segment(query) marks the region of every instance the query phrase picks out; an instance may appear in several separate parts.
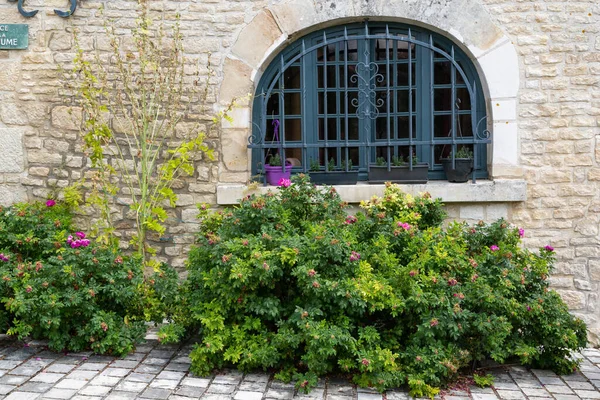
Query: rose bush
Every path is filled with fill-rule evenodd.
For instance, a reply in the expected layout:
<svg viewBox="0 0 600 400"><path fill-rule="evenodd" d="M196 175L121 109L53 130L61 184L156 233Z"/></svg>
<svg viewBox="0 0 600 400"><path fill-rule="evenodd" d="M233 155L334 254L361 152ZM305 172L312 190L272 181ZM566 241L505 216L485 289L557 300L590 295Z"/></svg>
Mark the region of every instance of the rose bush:
<svg viewBox="0 0 600 400"><path fill-rule="evenodd" d="M516 358L525 364L567 373L578 365L568 353L586 344L586 328L583 322L571 316L558 295L548 288L547 278L555 255L549 248L534 254L518 245L523 232L503 221L472 227L457 223L441 228L444 215L440 202L425 194L414 198L389 185L383 196L362 203L362 212L351 214L334 189L313 187L305 176L299 174L291 185L282 185L276 193L246 196L236 208L209 214L204 206L198 244L190 254L188 292L191 315L201 339L191 354L193 371L203 375L229 364L244 370L277 369L277 378L295 381L298 388L307 390L316 384L318 377L330 373L351 374L356 384L384 389L408 383L413 395L434 395L440 387L455 377L460 369L488 357L500 362Z"/></svg>

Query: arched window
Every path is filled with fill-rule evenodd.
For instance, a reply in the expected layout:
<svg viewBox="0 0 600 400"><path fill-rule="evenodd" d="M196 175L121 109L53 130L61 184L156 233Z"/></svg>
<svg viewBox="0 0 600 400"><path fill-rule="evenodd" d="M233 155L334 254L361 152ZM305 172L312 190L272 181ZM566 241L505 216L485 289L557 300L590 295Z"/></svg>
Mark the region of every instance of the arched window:
<svg viewBox="0 0 600 400"><path fill-rule="evenodd" d="M266 69L258 85L253 106L253 130L250 142L253 174L261 173L263 165L277 154L293 163L293 172L305 172L312 168L328 170L333 166L347 170L350 165L359 172L359 180L368 180L370 168L377 163L388 165L404 161L411 169L416 161L428 163L428 179L445 179L440 159L451 158L461 150L473 153L475 177L487 178L487 129L485 101L475 68L467 56L447 38L422 28L396 24L366 22L330 28L304 36L285 48Z"/></svg>

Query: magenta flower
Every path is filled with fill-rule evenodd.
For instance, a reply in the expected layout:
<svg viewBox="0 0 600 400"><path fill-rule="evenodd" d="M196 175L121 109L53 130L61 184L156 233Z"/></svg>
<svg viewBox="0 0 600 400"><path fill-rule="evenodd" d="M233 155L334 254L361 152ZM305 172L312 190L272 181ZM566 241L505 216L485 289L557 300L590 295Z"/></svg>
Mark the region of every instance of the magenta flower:
<svg viewBox="0 0 600 400"><path fill-rule="evenodd" d="M397 223L398 227L400 227L406 230L410 230L411 229L411 225L407 223L399 222Z"/></svg>
<svg viewBox="0 0 600 400"><path fill-rule="evenodd" d="M52 206L56 205L56 202L54 200L50 199L46 202L46 206L49 207L54 207Z"/></svg>
<svg viewBox="0 0 600 400"><path fill-rule="evenodd" d="M81 239L84 239L86 237L85 233L81 232L76 232L75 235Z"/></svg>
<svg viewBox="0 0 600 400"><path fill-rule="evenodd" d="M493 245L488 248L493 252L500 250L498 249L500 248L496 245Z"/></svg>
<svg viewBox="0 0 600 400"><path fill-rule="evenodd" d="M527 307L527 311L531 311L531 308L528 304Z"/></svg>
<svg viewBox="0 0 600 400"><path fill-rule="evenodd" d="M547 244L544 248L545 250L549 252L553 252L554 250L554 248L552 246L548 245Z"/></svg>
<svg viewBox="0 0 600 400"><path fill-rule="evenodd" d="M357 252L353 251L351 252L350 261L358 261L360 258L360 254Z"/></svg>
<svg viewBox="0 0 600 400"><path fill-rule="evenodd" d="M456 279L452 278L451 277L448 281L448 285L450 286L454 286L458 283Z"/></svg>
<svg viewBox="0 0 600 400"><path fill-rule="evenodd" d="M26 288L26 292L29 293L32 291L32 287L31 286L27 286Z"/></svg>
<svg viewBox="0 0 600 400"><path fill-rule="evenodd" d="M0 253L0 261L8 262L9 260L9 258L2 253Z"/></svg>
<svg viewBox="0 0 600 400"><path fill-rule="evenodd" d="M355 216L349 215L351 216L346 217L345 224L353 224L357 222L357 218Z"/></svg>
<svg viewBox="0 0 600 400"><path fill-rule="evenodd" d="M518 229L519 235L522 239L524 236L524 232L525 232L523 228L520 228Z"/></svg>
<svg viewBox="0 0 600 400"><path fill-rule="evenodd" d="M278 181L278 186L287 187L291 186L291 181L290 179L282 178Z"/></svg>

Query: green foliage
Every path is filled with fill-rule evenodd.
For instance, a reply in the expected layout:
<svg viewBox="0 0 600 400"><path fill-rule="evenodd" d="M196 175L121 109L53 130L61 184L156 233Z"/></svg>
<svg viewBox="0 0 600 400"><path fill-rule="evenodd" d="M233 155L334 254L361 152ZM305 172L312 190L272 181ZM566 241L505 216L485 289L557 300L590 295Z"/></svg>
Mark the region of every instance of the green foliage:
<svg viewBox="0 0 600 400"><path fill-rule="evenodd" d="M487 375L479 374L474 374L473 377L474 381L476 385L482 388L492 386L494 383L494 376L491 374L485 374Z"/></svg>
<svg viewBox="0 0 600 400"><path fill-rule="evenodd" d="M115 242L111 208L115 195L128 196L131 209L136 217L136 233L131 242L145 264L160 270L160 265L151 258L156 252L147 238L150 233L159 236L164 234L167 215L166 206L175 207L177 198L173 188L180 178L193 175L195 166L201 154L208 160L214 159L212 150L205 141L206 134L200 131L200 124L188 122L190 116L202 108L208 93L208 86L202 91L198 86L199 72L190 67L194 63L184 57L183 42L178 15L170 26L152 21L147 0L141 0L135 27L131 29L131 40L127 47L120 38L115 21L105 20L105 34L112 51L110 64L98 54L91 57L82 49L75 35L76 53L72 73L64 79L68 85L74 86L83 109L82 137L85 151L91 161L92 172L87 174L87 181L78 182L65 193L65 199L71 203L81 202L82 196L77 193L86 188L85 202L100 211L100 224L92 233L108 244ZM229 120L228 114L234 102L214 118L215 126L223 119ZM115 90L114 81L119 82L119 89ZM183 70L189 67L191 72Z"/></svg>
<svg viewBox="0 0 600 400"><path fill-rule="evenodd" d="M276 153L270 157L269 160L269 165L272 166L282 166L282 162L281 157L279 153Z"/></svg>
<svg viewBox="0 0 600 400"><path fill-rule="evenodd" d="M139 259L121 256L111 248L86 242L78 246L70 245L72 238L83 238L85 233L76 231L71 224L71 216L66 206L60 203L49 207L41 203L18 204L0 211L0 251L5 259L0 261L0 288L2 305L6 311L2 318L2 331L20 338L31 337L38 339L47 339L52 350L80 351L90 349L97 353L123 355L133 350L135 343L143 337L146 331L146 321L161 321L171 316L173 303L177 298L177 277L174 271L163 266L161 270L147 277L143 275Z"/></svg>
<svg viewBox="0 0 600 400"><path fill-rule="evenodd" d="M473 157L473 151L467 147L466 146L462 146L457 152L455 157L461 159L472 159Z"/></svg>
<svg viewBox="0 0 600 400"><path fill-rule="evenodd" d="M234 209L212 213L201 206L202 223L197 246L190 252L188 297L191 322L202 338L191 354L193 372L204 375L229 364L246 371L258 368L278 370L277 379L296 381L296 388L305 391L315 386L317 377L330 373L348 374L359 386L373 386L380 390L408 383L414 396L433 396L464 367L472 365L473 361L491 358L500 362L517 357L524 363L565 373L577 366L568 353L585 345L586 328L582 321L571 316L559 296L548 288L547 278L554 256L548 249L535 254L519 247L519 232L503 221L472 227L457 222L442 230L444 216L440 202L426 194L415 197L401 192L396 185L387 185L384 195L362 203L363 212L348 216L346 207L333 188L315 188L303 174L293 177L293 185L261 196L249 195Z"/></svg>

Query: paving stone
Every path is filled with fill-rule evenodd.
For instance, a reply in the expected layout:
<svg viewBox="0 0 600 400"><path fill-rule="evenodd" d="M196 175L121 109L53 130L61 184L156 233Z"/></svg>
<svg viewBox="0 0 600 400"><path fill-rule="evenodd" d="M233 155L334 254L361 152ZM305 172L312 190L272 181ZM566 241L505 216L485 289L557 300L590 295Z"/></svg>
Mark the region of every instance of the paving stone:
<svg viewBox="0 0 600 400"><path fill-rule="evenodd" d="M270 388L284 390L289 390L294 391L296 386L292 383L286 383L281 381L275 380L271 382Z"/></svg>
<svg viewBox="0 0 600 400"><path fill-rule="evenodd" d="M233 393L236 387L236 386L232 385L216 384L213 383L208 387L207 392L210 393L225 394L229 394Z"/></svg>
<svg viewBox="0 0 600 400"><path fill-rule="evenodd" d="M162 366L166 365L169 361L169 359L157 358L147 358L142 361L142 364L151 365Z"/></svg>
<svg viewBox="0 0 600 400"><path fill-rule="evenodd" d="M109 367L100 373L101 376L122 377L123 377L127 375L132 371L130 369L120 368L115 368Z"/></svg>
<svg viewBox="0 0 600 400"><path fill-rule="evenodd" d="M63 379L55 385L56 388L67 389L74 389L78 390L80 389L88 383L87 381L72 379Z"/></svg>
<svg viewBox="0 0 600 400"><path fill-rule="evenodd" d="M162 366L152 365L139 365L133 372L140 373L157 374L162 371L163 367Z"/></svg>
<svg viewBox="0 0 600 400"><path fill-rule="evenodd" d="M200 397L205 391L207 389L203 388L196 387L190 386L182 386L174 392L176 393L174 394L181 396L185 396L189 397L196 398Z"/></svg>
<svg viewBox="0 0 600 400"><path fill-rule="evenodd" d="M175 380L179 382L180 381L184 378L186 374L182 372L172 371L163 371L157 375L157 379Z"/></svg>
<svg viewBox="0 0 600 400"><path fill-rule="evenodd" d="M240 391L239 391L234 395L234 400L261 400L263 396L262 392Z"/></svg>
<svg viewBox="0 0 600 400"><path fill-rule="evenodd" d="M191 363L176 363L172 362L168 364L163 368L167 371L177 371L186 373L189 371Z"/></svg>
<svg viewBox="0 0 600 400"><path fill-rule="evenodd" d="M554 398L557 400L577 400L580 398L575 395L574 395L555 394L554 393Z"/></svg>
<svg viewBox="0 0 600 400"><path fill-rule="evenodd" d="M582 370L582 374L588 378L590 380L600 380L600 373L587 373L583 371Z"/></svg>
<svg viewBox="0 0 600 400"><path fill-rule="evenodd" d="M335 394L327 394L326 399L327 400L351 400L354 398L351 396L346 396Z"/></svg>
<svg viewBox="0 0 600 400"><path fill-rule="evenodd" d="M562 385L545 385L545 387L550 393L555 394L573 394L573 392L569 387L564 384Z"/></svg>
<svg viewBox="0 0 600 400"><path fill-rule="evenodd" d="M42 372L31 378L31 381L38 382L50 383L54 383L58 381L63 378L66 374L52 373L48 373Z"/></svg>
<svg viewBox="0 0 600 400"><path fill-rule="evenodd" d="M14 391L5 398L5 400L34 400L40 397L41 395L40 393L24 392L20 392Z"/></svg>
<svg viewBox="0 0 600 400"><path fill-rule="evenodd" d="M26 365L24 364L10 371L11 376L12 375L16 375L31 376L42 370L43 368L42 366L32 365Z"/></svg>
<svg viewBox="0 0 600 400"><path fill-rule="evenodd" d="M322 388L313 388L308 394L300 393L296 393L293 398L293 399L314 400L322 400L324 396L324 391L326 391Z"/></svg>
<svg viewBox="0 0 600 400"><path fill-rule="evenodd" d="M70 399L73 400L102 400L102 397L95 396L79 395L75 395L75 396Z"/></svg>
<svg viewBox="0 0 600 400"><path fill-rule="evenodd" d="M68 373L74 369L76 365L66 364L60 364L54 363L46 368L44 371L46 372L55 373Z"/></svg>
<svg viewBox="0 0 600 400"><path fill-rule="evenodd" d="M215 394L205 394L202 396L202 400L230 400L233 398L229 395Z"/></svg>
<svg viewBox="0 0 600 400"><path fill-rule="evenodd" d="M346 385L340 385L330 384L327 386L327 390L328 394L333 394L345 396L349 396L353 395L354 390L352 386L348 384Z"/></svg>
<svg viewBox="0 0 600 400"><path fill-rule="evenodd" d="M31 382L31 381L24 384L19 387L19 391L31 392L40 393L44 393L51 389L53 384L49 383Z"/></svg>
<svg viewBox="0 0 600 400"><path fill-rule="evenodd" d="M84 388L80 390L78 394L93 396L103 396L107 394L111 391L112 387L108 386L99 386L89 385Z"/></svg>
<svg viewBox="0 0 600 400"><path fill-rule="evenodd" d="M494 400L498 399L498 395L497 397L496 394L492 393L493 394L483 393L472 393L472 396L474 400ZM388 400L390 400L389 398L388 396Z"/></svg>
<svg viewBox="0 0 600 400"><path fill-rule="evenodd" d="M164 399L168 399L172 392L171 390L156 388L149 388L143 392L140 396L140 398L155 399L161 400Z"/></svg>
<svg viewBox="0 0 600 400"><path fill-rule="evenodd" d="M121 360L117 360L110 364L110 368L121 368L132 369L138 366L139 362L137 361Z"/></svg>
<svg viewBox="0 0 600 400"><path fill-rule="evenodd" d="M22 361L8 360L0 360L0 369L10 370L17 367L18 365L22 364Z"/></svg>
<svg viewBox="0 0 600 400"><path fill-rule="evenodd" d="M520 391L506 390L497 390L497 392L501 399L512 400L518 400L522 399L524 400L525 398L524 394Z"/></svg>
<svg viewBox="0 0 600 400"><path fill-rule="evenodd" d="M575 389L575 394L581 398L582 399L600 399L600 392L593 390L579 390Z"/></svg>
<svg viewBox="0 0 600 400"><path fill-rule="evenodd" d="M94 378L90 381L90 384L96 386L114 386L120 382L122 378L118 377L103 376L99 375Z"/></svg>
<svg viewBox="0 0 600 400"><path fill-rule="evenodd" d="M208 387L211 381L210 379L198 378L189 377L185 377L181 383L181 385L186 386L201 387L205 388Z"/></svg>
<svg viewBox="0 0 600 400"><path fill-rule="evenodd" d="M492 388L490 387L485 387L483 388L475 386L471 386L470 389L471 393L486 394L494 394L494 392Z"/></svg>
<svg viewBox="0 0 600 400"><path fill-rule="evenodd" d="M137 394L132 392L115 391L111 393L106 397L105 396L105 400L134 400L137 398Z"/></svg>
<svg viewBox="0 0 600 400"><path fill-rule="evenodd" d="M179 382L174 380L154 379L156 380L151 381L149 386L155 388L169 389L173 390L174 389L178 386Z"/></svg>
<svg viewBox="0 0 600 400"><path fill-rule="evenodd" d="M357 399L360 400L381 400L382 398L382 394L368 393L359 392L357 396ZM448 398L452 397L453 396L449 396ZM453 399L448 399L451 400Z"/></svg>
<svg viewBox="0 0 600 400"><path fill-rule="evenodd" d="M275 399L292 399L294 395L294 392L289 390L275 389L272 388L268 390L266 394L266 398ZM208 390L210 391L210 386Z"/></svg>
<svg viewBox="0 0 600 400"><path fill-rule="evenodd" d="M30 379L28 376L8 375L6 375L0 378L0 384L13 385L20 385Z"/></svg>
<svg viewBox="0 0 600 400"><path fill-rule="evenodd" d="M126 392L129 392L138 393L142 391L148 387L148 383L144 382L137 382L125 380L120 382L116 387L115 385L115 390Z"/></svg>
<svg viewBox="0 0 600 400"><path fill-rule="evenodd" d="M543 388L543 385L537 380L515 380L516 384L522 389L523 388Z"/></svg>
<svg viewBox="0 0 600 400"><path fill-rule="evenodd" d="M548 377L540 376L538 378L542 384L547 385L564 385L565 383L560 378L556 377Z"/></svg>
<svg viewBox="0 0 600 400"><path fill-rule="evenodd" d="M591 390L595 390L594 386L588 382L572 381L567 381L567 385L573 389L584 390L588 391Z"/></svg>
<svg viewBox="0 0 600 400"><path fill-rule="evenodd" d="M216 375L213 380L213 384L222 384L237 385L242 380L242 376L240 375Z"/></svg>
<svg viewBox="0 0 600 400"><path fill-rule="evenodd" d="M134 372L127 376L127 380L139 382L145 382L149 383L151 381L155 378L155 374L146 374L136 373Z"/></svg>
<svg viewBox="0 0 600 400"><path fill-rule="evenodd" d="M176 351L163 350L153 349L148 355L148 357L153 358L166 359L168 360L172 358L176 352Z"/></svg>
<svg viewBox="0 0 600 400"><path fill-rule="evenodd" d="M388 400L408 400L409 396L407 392L389 391L385 393Z"/></svg>
<svg viewBox="0 0 600 400"><path fill-rule="evenodd" d="M242 391L255 392L259 392L257 391L263 392L266 390L267 384L269 382L242 382L239 387L239 390Z"/></svg>
<svg viewBox="0 0 600 400"><path fill-rule="evenodd" d="M87 381L92 379L99 374L98 373L97 371L86 371L77 369L66 376L67 379L85 380Z"/></svg>
<svg viewBox="0 0 600 400"><path fill-rule="evenodd" d="M265 383L269 381L269 376L265 374L253 373L249 373L244 376L243 379L244 382L265 382Z"/></svg>
<svg viewBox="0 0 600 400"><path fill-rule="evenodd" d="M42 398L59 399L69 399L76 394L76 390L52 388L52 389L43 394Z"/></svg>
<svg viewBox="0 0 600 400"><path fill-rule="evenodd" d="M4 395L7 394L16 388L16 385L0 384L0 395Z"/></svg>
<svg viewBox="0 0 600 400"><path fill-rule="evenodd" d="M515 383L509 382L505 382L499 381L501 382L496 382L493 384L494 388L498 389L509 390L519 390L519 388Z"/></svg>
<svg viewBox="0 0 600 400"><path fill-rule="evenodd" d="M98 371L100 371L107 367L108 363L91 363L86 362L79 366L78 370Z"/></svg>
<svg viewBox="0 0 600 400"><path fill-rule="evenodd" d="M549 397L550 395L548 391L542 388L531 388L525 387L521 390L529 397Z"/></svg>

